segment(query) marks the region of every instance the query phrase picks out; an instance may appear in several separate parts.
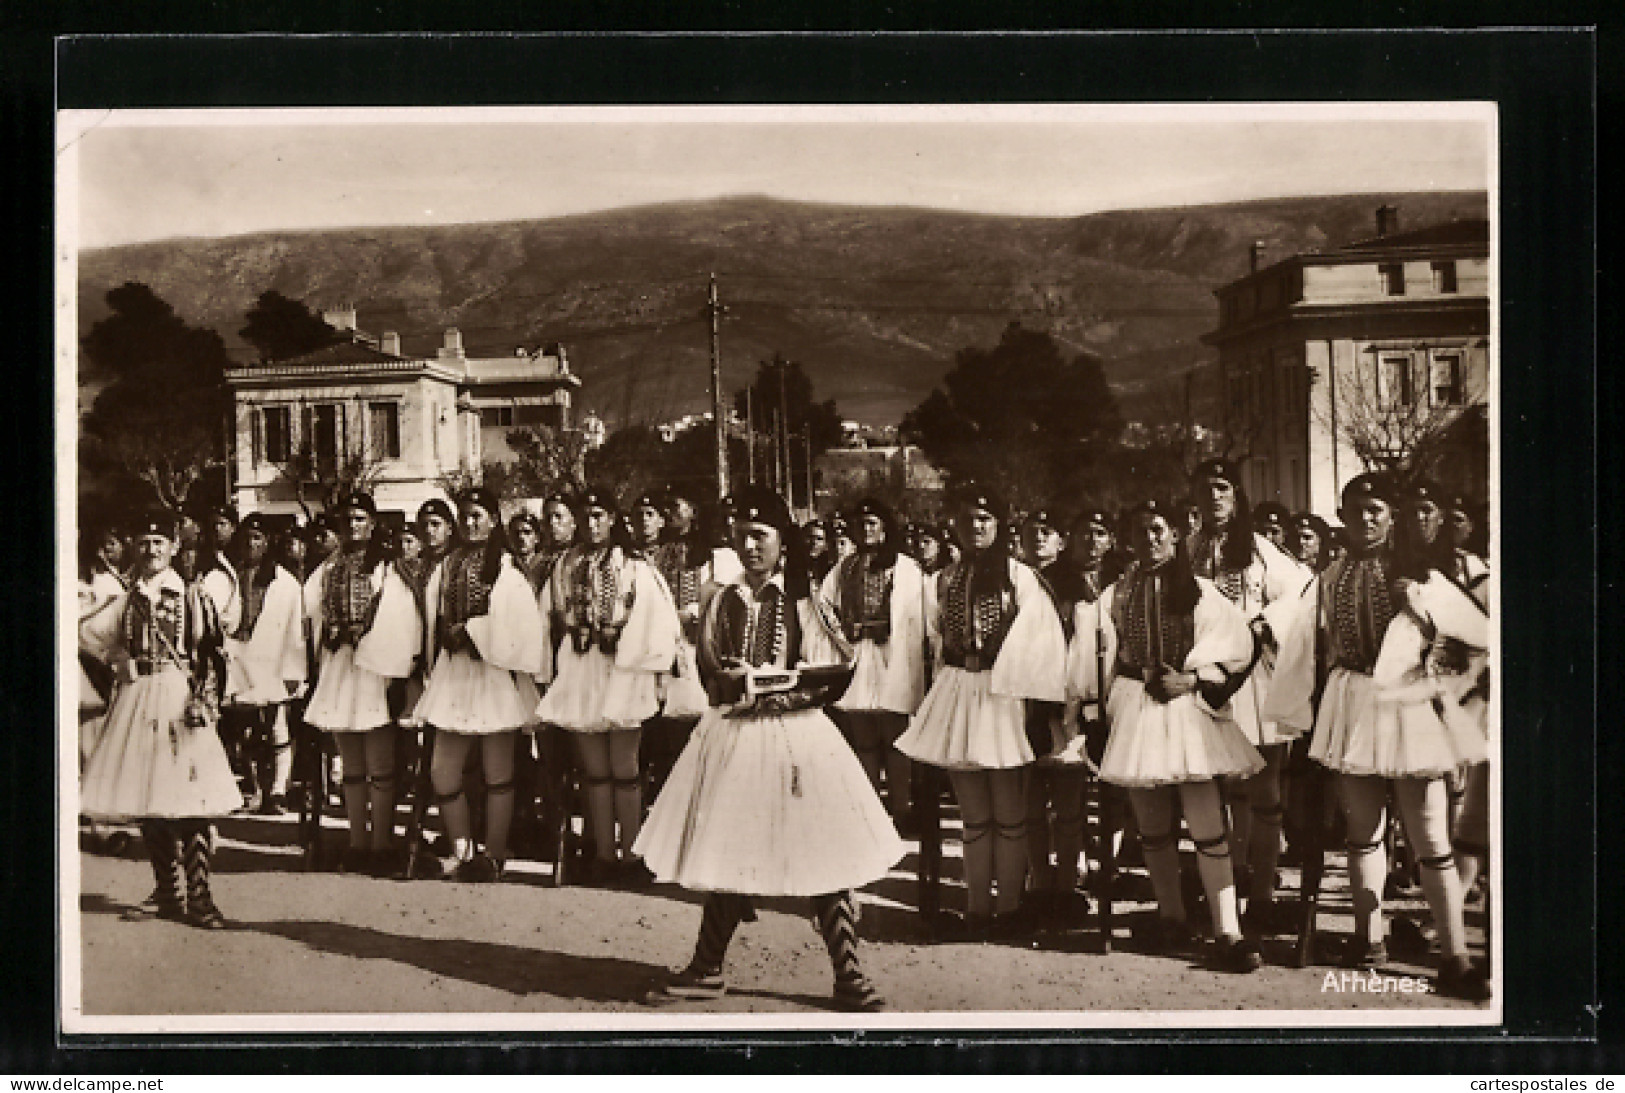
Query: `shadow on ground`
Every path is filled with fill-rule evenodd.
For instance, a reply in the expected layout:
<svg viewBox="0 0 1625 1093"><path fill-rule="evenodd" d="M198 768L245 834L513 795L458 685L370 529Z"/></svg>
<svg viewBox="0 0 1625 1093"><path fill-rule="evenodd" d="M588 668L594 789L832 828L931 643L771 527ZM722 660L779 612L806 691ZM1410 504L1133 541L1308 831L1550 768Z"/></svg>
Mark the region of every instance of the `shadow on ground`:
<svg viewBox="0 0 1625 1093"><path fill-rule="evenodd" d="M362 959L390 960L443 977L493 988L518 996L537 994L595 1002L641 1002L649 992L665 981L669 968L620 958L587 956L485 941L399 935L363 926L327 921L279 920L241 923L239 928L285 938L324 952Z"/></svg>

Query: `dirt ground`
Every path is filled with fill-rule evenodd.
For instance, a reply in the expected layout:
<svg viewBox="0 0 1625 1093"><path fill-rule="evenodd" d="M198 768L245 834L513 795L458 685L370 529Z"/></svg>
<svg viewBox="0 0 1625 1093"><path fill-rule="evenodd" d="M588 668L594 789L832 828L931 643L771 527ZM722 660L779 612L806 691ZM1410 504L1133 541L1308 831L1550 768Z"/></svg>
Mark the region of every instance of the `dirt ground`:
<svg viewBox="0 0 1625 1093"><path fill-rule="evenodd" d="M121 856L81 852L82 1009L87 1014L512 1014L569 1012L830 1014L828 957L798 900L768 901L755 924L742 925L728 954L729 994L717 1001L651 1008L644 999L691 954L699 920L699 897L665 885L641 891L547 886L546 867L517 860L502 883L411 882L302 872L292 818L231 817L221 823L214 892L231 928L212 933L165 921L124 922L119 916L146 896L153 882L139 840ZM914 846L889 877L862 893L862 961L894 1010L910 1013L1312 1010L1383 1011L1473 1011L1472 1005L1428 994L1327 989L1349 922L1345 876L1331 870L1316 965L1291 969L1288 939L1265 943L1266 968L1242 977L1211 972L1185 960L1135 953L1124 927L1111 954L1102 954L1094 931L1044 935L1026 943L932 943L915 911ZM957 859L948 858L944 903L958 907ZM1384 973L1431 978L1429 966L1395 962ZM1469 904L1472 944L1483 945L1482 905ZM1123 900L1119 915L1149 912L1150 903ZM1129 895L1148 900L1144 877L1131 875ZM1284 884L1295 888L1297 870L1285 869Z"/></svg>

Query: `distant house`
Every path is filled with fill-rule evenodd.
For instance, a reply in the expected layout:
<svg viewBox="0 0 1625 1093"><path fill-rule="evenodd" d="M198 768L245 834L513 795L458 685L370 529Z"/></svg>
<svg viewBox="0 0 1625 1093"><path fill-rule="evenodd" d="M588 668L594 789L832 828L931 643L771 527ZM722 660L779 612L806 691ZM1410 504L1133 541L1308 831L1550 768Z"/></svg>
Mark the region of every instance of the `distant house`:
<svg viewBox="0 0 1625 1093"><path fill-rule="evenodd" d="M448 329L435 356L403 356L398 335L388 332L375 340L355 330L352 311L345 329L351 339L292 359L227 370L226 379L233 392L234 421L230 492L240 512L296 513L299 509L293 477L302 473L313 480L325 469L361 455L377 466L373 495L380 509L412 512L427 498L443 494L438 481L447 473L477 470L485 461L512 459L505 437L512 428L530 426L570 427L571 397L582 381L571 372L562 346L497 358L468 358L458 329Z"/></svg>
<svg viewBox="0 0 1625 1093"><path fill-rule="evenodd" d="M1242 472L1251 501L1278 500L1295 510L1334 513L1340 488L1371 462L1401 461L1424 434L1438 457L1433 470L1452 488L1482 499L1487 493L1487 418L1490 341L1490 226L1485 219L1458 220L1400 233L1397 210L1386 205L1377 211L1375 236L1333 250L1296 254L1266 265L1263 244L1254 244L1251 273L1216 290L1220 308L1219 327L1202 339L1219 350L1226 440L1244 453Z"/></svg>

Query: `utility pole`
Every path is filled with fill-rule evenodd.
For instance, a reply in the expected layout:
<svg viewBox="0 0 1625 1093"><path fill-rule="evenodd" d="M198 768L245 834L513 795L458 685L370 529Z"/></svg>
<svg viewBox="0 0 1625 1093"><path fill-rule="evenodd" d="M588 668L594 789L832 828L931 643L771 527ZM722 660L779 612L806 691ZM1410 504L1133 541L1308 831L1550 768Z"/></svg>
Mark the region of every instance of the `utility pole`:
<svg viewBox="0 0 1625 1093"><path fill-rule="evenodd" d="M806 453L806 488L807 510L810 519L815 509L813 469L813 450L811 444L810 421L805 425L803 436Z"/></svg>
<svg viewBox="0 0 1625 1093"><path fill-rule="evenodd" d="M793 509L793 467L790 443L790 430L787 411L786 376L790 362L781 359L778 363L779 395L779 413L780 433L778 441L782 446L784 473L782 484L787 507Z"/></svg>
<svg viewBox="0 0 1625 1093"><path fill-rule="evenodd" d="M714 271L710 276L707 305L702 311L709 321L710 341L712 407L716 442L717 495L719 499L726 497L729 491L727 436L727 419L724 412L721 374L719 332L720 317L726 310L719 301L716 277Z"/></svg>
<svg viewBox="0 0 1625 1093"><path fill-rule="evenodd" d="M746 407L748 481L754 485L756 479L756 438L754 408L754 384L745 388Z"/></svg>

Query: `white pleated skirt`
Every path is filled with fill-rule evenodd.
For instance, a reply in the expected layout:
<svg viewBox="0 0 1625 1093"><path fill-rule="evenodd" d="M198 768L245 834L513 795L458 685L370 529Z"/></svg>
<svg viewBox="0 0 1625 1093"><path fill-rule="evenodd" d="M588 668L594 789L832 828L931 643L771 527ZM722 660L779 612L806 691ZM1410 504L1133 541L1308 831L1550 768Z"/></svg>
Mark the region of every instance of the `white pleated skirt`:
<svg viewBox="0 0 1625 1093"><path fill-rule="evenodd" d="M442 650L413 710L414 719L442 730L466 734L488 734L519 729L532 721L540 699L533 680L527 675L498 668L463 651L453 652Z"/></svg>
<svg viewBox="0 0 1625 1093"><path fill-rule="evenodd" d="M691 720L701 718L708 708L709 699L699 677L695 648L685 640L680 640L678 650L678 672L673 675L661 675L658 680L661 716L676 720Z"/></svg>
<svg viewBox="0 0 1625 1093"><path fill-rule="evenodd" d="M225 693L232 704L247 707L260 707L288 702L289 696L286 684L278 675L276 666L246 660L240 654L246 643L227 640L227 668Z"/></svg>
<svg viewBox="0 0 1625 1093"><path fill-rule="evenodd" d="M1234 722L1251 744L1260 747L1293 742L1301 733L1284 729L1275 721L1261 721L1258 715L1272 678L1272 673L1260 662L1251 672L1231 699L1230 707L1234 714Z"/></svg>
<svg viewBox="0 0 1625 1093"><path fill-rule="evenodd" d="M536 719L575 732L598 732L637 728L660 711L659 673L616 668L613 659L595 646L580 655L566 642L559 650L555 679L536 707Z"/></svg>
<svg viewBox="0 0 1625 1093"><path fill-rule="evenodd" d="M878 645L871 639L865 638L856 645L853 677L848 687L836 704L836 708L856 712L889 712L907 715L916 712L895 699L886 697L889 690L894 692L899 688L887 678L892 670L890 658L896 653L892 644Z"/></svg>
<svg viewBox="0 0 1625 1093"><path fill-rule="evenodd" d="M1264 769L1265 761L1238 726L1227 717L1214 718L1201 707L1194 695L1183 695L1165 704L1152 700L1139 680L1119 676L1112 683L1106 710L1111 729L1099 768L1102 780L1125 787L1142 788L1200 782L1223 777L1248 777Z"/></svg>
<svg viewBox="0 0 1625 1093"><path fill-rule="evenodd" d="M172 668L117 686L102 729L86 761L82 777L79 812L96 819L186 818L227 815L242 805L243 799L214 725L189 727L181 722L189 696L188 675L179 668Z"/></svg>
<svg viewBox="0 0 1625 1093"><path fill-rule="evenodd" d="M700 891L719 891L768 896L810 896L861 887L882 878L906 850L847 741L820 710L803 710L781 717L730 719L714 708L701 719L644 824L633 849L661 881Z"/></svg>
<svg viewBox="0 0 1625 1093"><path fill-rule="evenodd" d="M331 732L367 732L393 723L387 700L388 678L354 665L354 646L344 645L335 651L324 648L317 682L304 715L307 724Z"/></svg>
<svg viewBox="0 0 1625 1093"><path fill-rule="evenodd" d="M1022 699L991 694L992 672L971 672L947 666L938 675L906 731L895 741L896 748L912 759L942 768L953 770L1010 769L1033 763L1036 758L1025 731L1025 704Z"/></svg>
<svg viewBox="0 0 1625 1093"><path fill-rule="evenodd" d="M1484 762L1488 757L1487 738L1476 718L1445 698L1437 709L1432 701L1413 697L1383 697L1370 676L1336 667L1329 676L1321 702L1308 755L1334 771L1355 775L1372 775L1389 778L1413 777L1436 778L1452 772L1459 764Z"/></svg>

